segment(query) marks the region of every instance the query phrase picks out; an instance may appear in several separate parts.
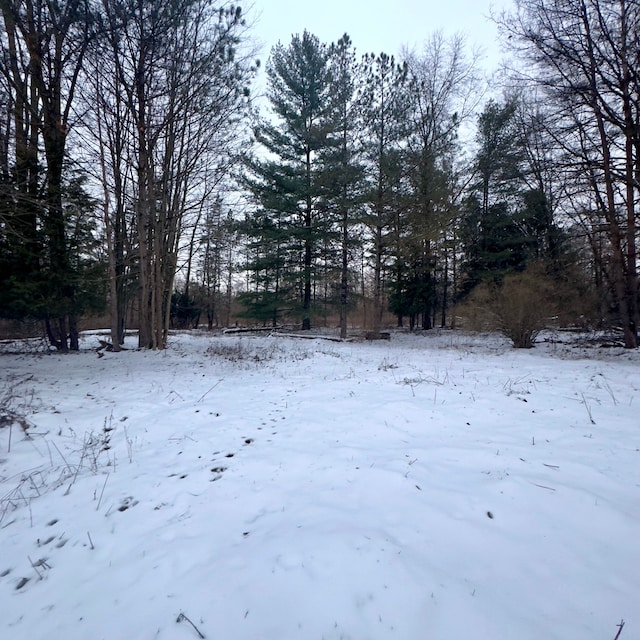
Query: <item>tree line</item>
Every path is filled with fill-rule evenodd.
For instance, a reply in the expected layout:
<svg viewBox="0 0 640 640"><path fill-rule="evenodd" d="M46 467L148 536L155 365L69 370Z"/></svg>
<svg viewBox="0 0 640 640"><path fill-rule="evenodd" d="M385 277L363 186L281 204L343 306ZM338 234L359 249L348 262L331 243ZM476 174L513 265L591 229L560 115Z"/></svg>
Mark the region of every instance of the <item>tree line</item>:
<svg viewBox="0 0 640 640"><path fill-rule="evenodd" d="M31 317L43 319L50 342L60 350L78 349L78 317L101 308L108 302L114 348L123 343L126 314L135 306L141 347L165 347L175 277L189 233L203 225L221 192L240 143L236 130L246 105L253 64L239 53L246 28L240 7L229 4L219 5L208 0L106 0L86 1L3 0L0 4L3 20L0 97L2 104L0 267L2 272L1 315L5 317Z"/></svg>
<svg viewBox="0 0 640 640"><path fill-rule="evenodd" d="M379 335L385 311L412 327L454 326L459 305L487 307L503 321L518 315L560 315L559 321L620 324L627 348L638 347L637 206L640 187L640 9L632 0L520 0L514 10L495 17L512 61L492 99L486 99L477 57L461 37L428 36L420 52L358 55L348 35L326 44L307 30L272 48L266 66L266 105L256 106L249 90L258 65L250 55L250 33L240 6L201 0L69 0L0 0L3 22L0 86L0 316L43 319L50 342L61 350L78 348L78 317L108 305L114 348L123 343L126 318L136 314L141 348L164 348L171 322L229 322L231 298L241 305L241 315L263 323L297 322L305 330L336 316L343 338L356 303L368 300L367 330Z"/></svg>

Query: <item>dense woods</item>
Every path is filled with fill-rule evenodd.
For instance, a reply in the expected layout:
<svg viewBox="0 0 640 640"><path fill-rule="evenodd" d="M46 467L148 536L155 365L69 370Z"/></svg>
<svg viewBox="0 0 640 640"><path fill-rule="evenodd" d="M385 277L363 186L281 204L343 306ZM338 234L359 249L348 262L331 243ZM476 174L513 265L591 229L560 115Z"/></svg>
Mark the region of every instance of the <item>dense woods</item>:
<svg viewBox="0 0 640 640"><path fill-rule="evenodd" d="M455 327L459 322L502 329L519 346L531 346L535 333L548 324L619 328L625 347L638 347L638 206L640 187L640 7L630 0L517 0L513 10L496 17L510 64L490 87L483 78L477 56L464 38L427 33L421 50L361 55L347 34L325 43L308 30L274 46L266 59L266 97L254 96L251 88L259 67L241 5L202 0L0 0L0 318L41 322L50 344L61 351L77 349L82 319L107 317L114 350L123 343L126 328L137 328L140 348L165 348L169 329L247 323L335 327L343 338L354 325L376 337L387 323L414 328Z"/></svg>

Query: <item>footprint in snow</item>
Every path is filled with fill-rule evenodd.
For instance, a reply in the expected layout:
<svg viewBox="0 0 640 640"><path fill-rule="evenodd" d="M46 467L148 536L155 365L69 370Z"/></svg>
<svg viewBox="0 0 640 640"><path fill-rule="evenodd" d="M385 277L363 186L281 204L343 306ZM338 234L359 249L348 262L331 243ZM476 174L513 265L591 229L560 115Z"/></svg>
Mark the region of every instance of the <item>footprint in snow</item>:
<svg viewBox="0 0 640 640"><path fill-rule="evenodd" d="M18 590L22 589L29 581L29 578L23 577L22 576L16 585L15 589Z"/></svg>
<svg viewBox="0 0 640 640"><path fill-rule="evenodd" d="M213 474L216 474L210 479L210 483L218 480L223 477L222 476L223 472L227 470L227 467L221 466L216 466L210 469Z"/></svg>
<svg viewBox="0 0 640 640"><path fill-rule="evenodd" d="M121 512L123 512L132 507L137 505L138 501L133 498L132 496L127 496L129 497L124 498L121 504L118 508L117 510Z"/></svg>

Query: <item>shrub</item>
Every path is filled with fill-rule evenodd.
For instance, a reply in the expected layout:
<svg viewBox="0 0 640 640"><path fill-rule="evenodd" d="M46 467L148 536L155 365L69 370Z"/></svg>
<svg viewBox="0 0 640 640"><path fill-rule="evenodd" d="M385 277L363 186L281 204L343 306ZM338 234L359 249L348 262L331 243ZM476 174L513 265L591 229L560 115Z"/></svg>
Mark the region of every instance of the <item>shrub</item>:
<svg viewBox="0 0 640 640"><path fill-rule="evenodd" d="M497 330L512 341L515 348L531 348L539 332L550 324L557 312L561 296L554 282L539 269L532 267L523 272L506 275L501 284L483 283L474 290L465 309L467 318L470 322L472 328L484 330Z"/></svg>

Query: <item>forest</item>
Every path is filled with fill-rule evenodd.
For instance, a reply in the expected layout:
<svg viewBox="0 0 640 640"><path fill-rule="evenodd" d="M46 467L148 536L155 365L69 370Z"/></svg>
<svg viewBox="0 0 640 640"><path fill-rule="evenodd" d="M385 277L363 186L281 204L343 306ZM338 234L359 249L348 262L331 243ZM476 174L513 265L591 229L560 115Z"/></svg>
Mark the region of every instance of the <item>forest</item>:
<svg viewBox="0 0 640 640"><path fill-rule="evenodd" d="M307 30L275 46L260 63L243 4L201 0L0 0L0 327L38 326L58 352L78 350L80 329L103 320L110 330L112 348L118 351L128 329L137 329L139 348L164 349L171 328L255 326L331 327L344 339L355 325L375 339L390 325L426 330L436 327L488 327L503 332L517 347L530 347L540 329L551 325L615 330L626 349L638 347L639 298L637 264L640 175L640 8L635 0L518 0L512 9L495 17L508 63L489 82L483 75L478 55L465 38L428 32L420 50L361 55L347 33L329 44ZM265 96L256 86L264 66Z"/></svg>

